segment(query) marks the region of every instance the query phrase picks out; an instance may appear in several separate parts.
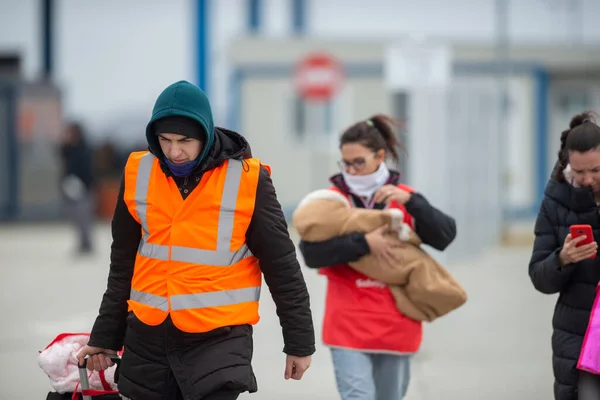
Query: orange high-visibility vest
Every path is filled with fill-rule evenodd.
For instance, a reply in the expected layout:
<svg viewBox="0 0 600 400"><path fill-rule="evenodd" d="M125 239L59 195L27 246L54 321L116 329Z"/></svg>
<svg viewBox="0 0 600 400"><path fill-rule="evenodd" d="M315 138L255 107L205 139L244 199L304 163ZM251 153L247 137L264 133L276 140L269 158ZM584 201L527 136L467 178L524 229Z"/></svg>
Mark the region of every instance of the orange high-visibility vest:
<svg viewBox="0 0 600 400"><path fill-rule="evenodd" d="M124 200L131 214L141 224L142 236L136 258L128 307L143 323L153 326L159 325L170 315L175 326L183 331L192 333L205 332L224 326L257 323L259 319L258 304L262 280L258 259L252 255L247 246L245 236L253 214L261 164L258 159L228 160L221 166L204 173L197 186L184 201L174 180L164 174L156 157L148 152L135 152L130 155L125 170L125 183Z"/></svg>

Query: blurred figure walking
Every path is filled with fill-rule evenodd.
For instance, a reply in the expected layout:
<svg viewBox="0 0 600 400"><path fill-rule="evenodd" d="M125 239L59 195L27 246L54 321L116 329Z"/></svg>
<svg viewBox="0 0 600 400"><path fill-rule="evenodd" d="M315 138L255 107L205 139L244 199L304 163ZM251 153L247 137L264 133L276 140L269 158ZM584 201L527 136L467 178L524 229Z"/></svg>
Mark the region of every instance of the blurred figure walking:
<svg viewBox="0 0 600 400"><path fill-rule="evenodd" d="M68 125L65 131L60 151L63 164L63 173L61 183L61 190L65 199L69 215L75 227L78 238L78 253L83 254L89 253L93 250L92 241L93 215L92 199L93 175L93 160L91 148L88 144L81 124L74 122Z"/></svg>

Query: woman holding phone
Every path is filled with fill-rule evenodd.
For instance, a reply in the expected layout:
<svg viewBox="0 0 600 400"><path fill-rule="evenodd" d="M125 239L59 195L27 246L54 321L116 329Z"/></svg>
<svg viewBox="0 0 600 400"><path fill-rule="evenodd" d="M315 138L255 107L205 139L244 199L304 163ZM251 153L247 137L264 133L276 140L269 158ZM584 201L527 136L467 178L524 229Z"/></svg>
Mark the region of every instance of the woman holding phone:
<svg viewBox="0 0 600 400"><path fill-rule="evenodd" d="M547 185L535 226L535 240L529 268L529 274L535 288L545 294L560 294L554 311L552 340L555 400L577 400L600 399L600 375L594 375L577 369L577 364L595 297L597 284L600 280L600 260L595 258L598 248L596 240L600 235L600 128L589 111L572 117L569 128L561 133L561 144L555 169ZM579 225L573 233L582 232L573 236L570 228Z"/></svg>

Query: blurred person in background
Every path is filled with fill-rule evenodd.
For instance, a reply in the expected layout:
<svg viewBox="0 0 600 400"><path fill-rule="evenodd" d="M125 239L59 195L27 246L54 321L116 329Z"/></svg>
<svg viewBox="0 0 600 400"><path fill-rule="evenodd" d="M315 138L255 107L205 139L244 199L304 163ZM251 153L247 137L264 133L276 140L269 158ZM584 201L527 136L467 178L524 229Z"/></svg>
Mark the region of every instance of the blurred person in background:
<svg viewBox="0 0 600 400"><path fill-rule="evenodd" d="M107 287L88 344L78 355L80 362L89 354L88 369L103 370L113 363L101 353L116 353L124 344L124 352L118 375L118 385L121 395L134 400L169 400L174 399L234 400L243 392L257 392L257 385L251 362L253 352L252 327L259 319L259 296L263 274L273 298L283 331L285 362L284 378L299 380L309 366L315 349L315 340L308 292L270 175L270 168L251 156L249 144L240 134L221 128L215 128L209 100L201 89L184 80L168 86L157 98L146 132L149 151L131 153L126 165L112 225L111 263Z"/></svg>
<svg viewBox="0 0 600 400"><path fill-rule="evenodd" d="M103 143L96 147L94 169L96 178L99 180L106 178L119 177L123 166L118 165L117 152L115 144L110 140L105 140Z"/></svg>
<svg viewBox="0 0 600 400"><path fill-rule="evenodd" d="M323 325L323 341L331 350L338 390L343 400L398 400L405 396L409 384L411 355L418 351L422 338L422 324L399 313L387 285L372 280L349 267L347 263L355 261L369 253L383 259L391 257L393 243L383 228L367 234L355 233L320 242L300 241L300 248L308 268L320 268L319 272L328 278L325 313ZM354 207L378 209L393 207L401 209L405 214L405 220L426 244L443 251L456 237L456 228L454 219L432 206L423 195L400 183L400 173L387 168L385 161L389 156L398 161L398 143L393 130L394 120L384 115L376 115L366 120L356 123L343 132L340 142L342 172L331 177L332 189L341 193L348 198Z"/></svg>
<svg viewBox="0 0 600 400"><path fill-rule="evenodd" d="M600 258L590 258L597 254L597 242L578 246L585 236L573 238L570 233L570 225L587 224L592 226L595 239L600 236L600 219L598 205L600 201L600 130L591 113L586 112L573 117L567 130L562 132L558 159L552 176L547 185L535 226L535 239L529 269L530 278L535 288L545 294L559 294L553 317L553 330L552 340L554 381L554 396L556 400L577 400L600 399L600 377L576 368L600 278Z"/></svg>
<svg viewBox="0 0 600 400"><path fill-rule="evenodd" d="M63 164L63 173L61 181L61 190L65 199L69 214L75 226L78 237L78 246L77 251L82 254L90 253L93 249L92 243L93 215L93 203L92 188L94 181L93 171L94 167L92 150L88 144L81 124L74 122L67 125L60 148L61 157Z"/></svg>

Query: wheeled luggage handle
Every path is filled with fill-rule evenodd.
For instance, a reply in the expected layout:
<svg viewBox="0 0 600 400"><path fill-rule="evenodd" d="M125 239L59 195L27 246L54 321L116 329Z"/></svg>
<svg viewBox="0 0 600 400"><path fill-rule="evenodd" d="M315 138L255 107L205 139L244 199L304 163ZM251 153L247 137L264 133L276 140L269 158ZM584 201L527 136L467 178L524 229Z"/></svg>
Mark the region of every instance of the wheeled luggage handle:
<svg viewBox="0 0 600 400"><path fill-rule="evenodd" d="M80 386L82 391L89 390L89 382L87 372L87 360L92 356L88 355L84 358L83 365L78 364L80 381ZM121 358L119 355L113 354L103 353L99 353L110 359L118 366L120 364ZM82 396L83 400L92 400L92 396Z"/></svg>

